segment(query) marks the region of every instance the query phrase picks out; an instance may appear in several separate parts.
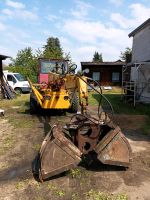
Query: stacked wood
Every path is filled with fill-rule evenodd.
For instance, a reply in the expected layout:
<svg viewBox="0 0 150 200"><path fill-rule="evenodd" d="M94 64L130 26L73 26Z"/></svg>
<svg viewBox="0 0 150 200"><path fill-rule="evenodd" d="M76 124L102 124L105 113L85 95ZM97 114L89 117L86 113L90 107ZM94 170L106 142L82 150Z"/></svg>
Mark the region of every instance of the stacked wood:
<svg viewBox="0 0 150 200"><path fill-rule="evenodd" d="M6 60L5 59L10 57L4 55L0 55L0 99L6 98L9 99L15 98L15 93L14 91L10 86L8 82L4 76L3 73L3 69L2 60Z"/></svg>

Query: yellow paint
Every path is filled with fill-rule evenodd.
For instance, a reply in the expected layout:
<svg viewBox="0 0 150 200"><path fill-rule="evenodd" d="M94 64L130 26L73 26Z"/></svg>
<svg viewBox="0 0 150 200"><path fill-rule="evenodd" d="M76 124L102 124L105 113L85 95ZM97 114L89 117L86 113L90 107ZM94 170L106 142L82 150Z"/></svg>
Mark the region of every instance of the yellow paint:
<svg viewBox="0 0 150 200"><path fill-rule="evenodd" d="M88 92L87 89L87 84L84 82L87 82L87 78L83 76L82 75L82 79L78 77L73 74L68 74L63 78L65 82L64 87L65 88L61 88L59 92L52 92L50 88L37 90L39 89L35 88L39 86L36 84L31 84L33 83L29 80L30 85L36 97L42 108L47 109L69 109L71 106L71 98L70 100L68 91L70 92L74 92L77 90L78 90L80 105L83 105L83 108L87 103ZM60 76L56 74L50 73L49 76L49 81L59 80L60 78ZM68 97L68 99L66 101L64 97Z"/></svg>
<svg viewBox="0 0 150 200"><path fill-rule="evenodd" d="M32 90L34 93L37 99L41 106L42 106L43 97L40 93L35 87L29 79L28 80L28 81L32 89Z"/></svg>
<svg viewBox="0 0 150 200"><path fill-rule="evenodd" d="M46 94L46 96L43 101L42 108L47 109L69 109L71 105L70 104L70 99L68 98L66 101L64 98L65 96L69 97L68 95L68 93L64 90L59 91L61 92L50 92ZM48 97L50 97L50 100L48 100L45 98Z"/></svg>

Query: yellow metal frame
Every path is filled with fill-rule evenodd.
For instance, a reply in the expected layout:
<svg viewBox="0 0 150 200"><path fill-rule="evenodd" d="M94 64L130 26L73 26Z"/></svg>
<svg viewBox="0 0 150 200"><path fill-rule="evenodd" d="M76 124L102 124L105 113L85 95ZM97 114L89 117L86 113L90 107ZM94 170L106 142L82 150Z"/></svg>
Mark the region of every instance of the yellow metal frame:
<svg viewBox="0 0 150 200"><path fill-rule="evenodd" d="M67 91L62 89L58 92L53 92L49 89L45 89L41 92L44 92L44 95L41 94L35 86L37 86L37 84L33 84L30 80L28 80L33 92L36 97L36 98L40 105L43 109L69 109L71 105L70 102L70 100L69 95ZM38 86L40 85L39 83Z"/></svg>
<svg viewBox="0 0 150 200"><path fill-rule="evenodd" d="M61 90L58 92L47 92L45 95L44 102L43 100L42 108L47 109L69 109L71 105L70 104L70 100L68 92L65 91L65 90Z"/></svg>
<svg viewBox="0 0 150 200"><path fill-rule="evenodd" d="M68 74L63 78L65 82L65 87L60 89L60 91L56 92L50 90L52 89L41 89L39 90L35 87L39 87L44 84L34 84L29 80L28 80L34 94L41 107L45 109L69 109L71 106L73 98L73 95L71 98L69 92L72 93L74 93L77 89L79 96L79 101L82 109L81 110L82 112L86 111L86 107L88 103L87 101L88 99L88 95L87 86L86 81L87 83L87 78L83 76L82 75L82 79L73 74ZM60 76L56 74L56 77L54 73L50 73L49 75L49 79L52 79L54 82L54 79L58 79L59 81Z"/></svg>

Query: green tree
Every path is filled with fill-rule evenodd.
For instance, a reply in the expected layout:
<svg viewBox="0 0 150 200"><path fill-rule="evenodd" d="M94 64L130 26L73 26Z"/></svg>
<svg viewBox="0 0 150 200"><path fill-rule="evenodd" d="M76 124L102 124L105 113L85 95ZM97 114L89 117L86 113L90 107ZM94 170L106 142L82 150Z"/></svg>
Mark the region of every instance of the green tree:
<svg viewBox="0 0 150 200"><path fill-rule="evenodd" d="M123 52L122 51L120 56L121 60L122 60L128 63L129 62L131 62L132 54L132 49L128 47L126 47L126 48Z"/></svg>
<svg viewBox="0 0 150 200"><path fill-rule="evenodd" d="M37 57L39 56L40 52L38 51L35 56L34 53L33 55L32 48L30 47L26 47L25 49L18 51L17 55L15 59L12 59L12 63L11 63L9 68L12 72L16 72L20 73L26 77L28 77L34 82L38 81L37 80L38 68L38 61Z"/></svg>
<svg viewBox="0 0 150 200"><path fill-rule="evenodd" d="M60 42L58 38L51 37L50 36L47 40L46 46L45 44L43 48L44 48L43 54L45 58L51 58L49 59L56 58L58 59L63 58L63 51L61 47Z"/></svg>
<svg viewBox="0 0 150 200"><path fill-rule="evenodd" d="M94 55L93 56L93 62L103 62L102 53L100 55L99 53L95 51Z"/></svg>
<svg viewBox="0 0 150 200"><path fill-rule="evenodd" d="M67 60L68 60L68 66L70 67L74 64L72 60L70 52L64 54L64 59Z"/></svg>

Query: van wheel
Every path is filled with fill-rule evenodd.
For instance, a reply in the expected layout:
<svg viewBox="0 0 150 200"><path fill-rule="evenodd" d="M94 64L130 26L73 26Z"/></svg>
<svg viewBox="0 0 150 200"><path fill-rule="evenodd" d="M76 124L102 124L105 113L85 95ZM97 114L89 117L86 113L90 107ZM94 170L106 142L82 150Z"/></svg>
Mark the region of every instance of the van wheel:
<svg viewBox="0 0 150 200"><path fill-rule="evenodd" d="M17 94L22 94L22 90L20 88L16 88L14 89Z"/></svg>

